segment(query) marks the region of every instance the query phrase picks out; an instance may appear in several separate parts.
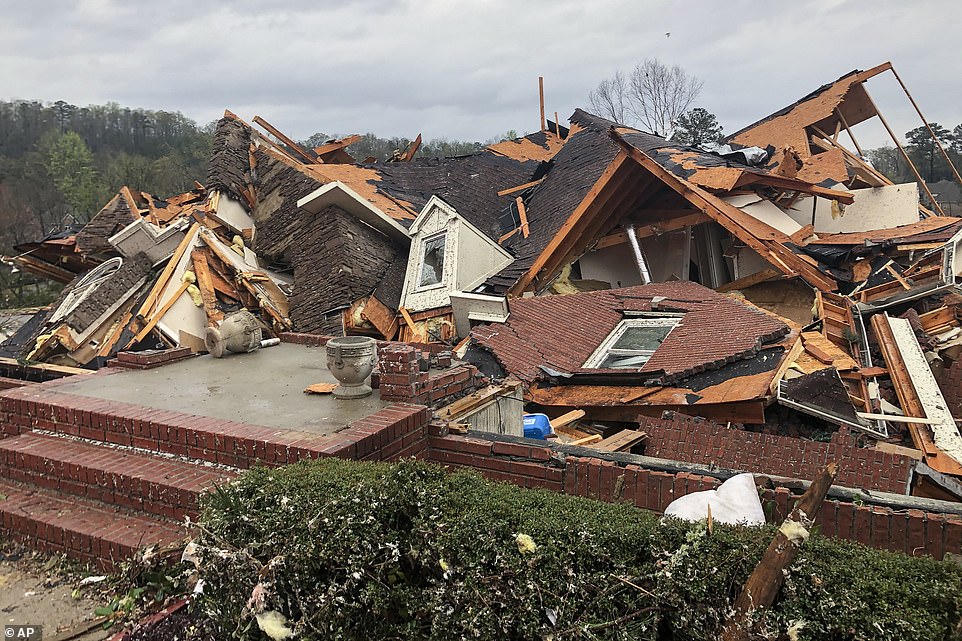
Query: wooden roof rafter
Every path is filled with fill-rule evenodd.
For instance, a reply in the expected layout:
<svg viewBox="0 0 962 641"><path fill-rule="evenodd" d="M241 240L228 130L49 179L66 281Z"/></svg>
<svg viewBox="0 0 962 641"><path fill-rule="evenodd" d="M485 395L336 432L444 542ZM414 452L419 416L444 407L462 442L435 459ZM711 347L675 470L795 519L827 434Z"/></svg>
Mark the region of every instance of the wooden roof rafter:
<svg viewBox="0 0 962 641"><path fill-rule="evenodd" d="M693 205L710 217L788 276L801 275L809 284L823 291L834 291L837 287L836 281L823 273L811 262L796 254L783 244L789 240L785 234L752 217L707 191L670 172L648 156L620 137L615 131L612 136L630 158L649 171L666 185L681 195ZM785 184L788 189L808 184L790 180ZM845 192L834 192L841 195Z"/></svg>
<svg viewBox="0 0 962 641"><path fill-rule="evenodd" d="M531 266L508 291L508 295L517 296L529 288L539 274L544 270L545 266L561 244L565 242L584 218L589 217L597 210L596 200L599 194L606 190L610 184L621 180L620 170L630 158L623 149L615 157L572 213L535 260Z"/></svg>

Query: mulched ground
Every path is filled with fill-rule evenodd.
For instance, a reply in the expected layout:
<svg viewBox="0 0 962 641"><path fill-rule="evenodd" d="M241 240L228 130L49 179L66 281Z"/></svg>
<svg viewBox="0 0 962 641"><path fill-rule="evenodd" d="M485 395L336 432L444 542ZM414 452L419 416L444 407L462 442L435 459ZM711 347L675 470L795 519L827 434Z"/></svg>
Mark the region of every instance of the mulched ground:
<svg viewBox="0 0 962 641"><path fill-rule="evenodd" d="M206 621L201 621L183 610L172 614L157 622L134 630L124 637L124 641L218 641L213 634L211 624Z"/></svg>

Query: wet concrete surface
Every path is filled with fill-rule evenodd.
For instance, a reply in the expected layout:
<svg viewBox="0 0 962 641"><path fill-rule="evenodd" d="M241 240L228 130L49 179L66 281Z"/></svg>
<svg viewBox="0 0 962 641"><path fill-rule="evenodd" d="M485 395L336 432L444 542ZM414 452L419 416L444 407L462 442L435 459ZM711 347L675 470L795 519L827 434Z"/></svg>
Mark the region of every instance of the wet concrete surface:
<svg viewBox="0 0 962 641"><path fill-rule="evenodd" d="M340 430L352 421L377 411L391 404L380 399L376 389L370 397L358 400L339 400L330 395L307 394L302 391L311 384L337 382L326 367L325 349L292 344L281 344L246 354L231 354L220 359L205 355L147 370L125 370L115 374L84 377L58 387L64 393L134 404L155 409L174 411L274 428L291 429L326 434Z"/></svg>

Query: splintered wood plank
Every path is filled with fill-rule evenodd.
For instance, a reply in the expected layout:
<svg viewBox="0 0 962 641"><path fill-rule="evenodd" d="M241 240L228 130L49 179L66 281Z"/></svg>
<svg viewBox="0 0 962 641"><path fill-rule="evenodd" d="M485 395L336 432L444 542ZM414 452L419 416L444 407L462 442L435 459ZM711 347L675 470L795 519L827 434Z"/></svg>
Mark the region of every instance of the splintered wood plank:
<svg viewBox="0 0 962 641"><path fill-rule="evenodd" d="M144 301L136 315L137 319L146 317L150 315L156 303L157 299L167 286L169 281L179 262L189 247L193 244L195 236L201 226L195 222L190 228L184 238L167 263L161 274L157 279L147 297Z"/></svg>
<svg viewBox="0 0 962 641"><path fill-rule="evenodd" d="M311 394L331 394L338 384L333 383L317 383L308 386L304 389L304 393Z"/></svg>
<svg viewBox="0 0 962 641"><path fill-rule="evenodd" d="M281 141L304 160L308 163L315 163L316 157L310 155L295 142L277 129L272 125L259 116L255 116L252 121L261 126Z"/></svg>
<svg viewBox="0 0 962 641"><path fill-rule="evenodd" d="M903 412L907 417L928 418L926 410L913 381L909 368L904 359L891 324L892 320L884 314L877 314L871 318L871 325L875 331L881 353L886 364ZM927 464L938 472L957 476L962 474L962 465L938 447L935 442L932 431L929 427L921 423L908 423L909 432L916 447L925 453Z"/></svg>
<svg viewBox="0 0 962 641"><path fill-rule="evenodd" d="M426 337L421 334L416 325L409 312L405 307L400 307L399 311L407 326L414 337L420 342L426 342Z"/></svg>
<svg viewBox="0 0 962 641"><path fill-rule="evenodd" d="M362 136L357 134L353 134L342 139L329 142L314 148L313 151L319 156L323 156L344 148L361 140Z"/></svg>
<svg viewBox="0 0 962 641"><path fill-rule="evenodd" d="M415 139L408 146L405 151L401 156L400 161L403 162L411 162L422 143L422 135L419 133Z"/></svg>
<svg viewBox="0 0 962 641"><path fill-rule="evenodd" d="M553 431L582 419L586 414L584 410L577 409L566 413L554 419L549 422Z"/></svg>
<svg viewBox="0 0 962 641"><path fill-rule="evenodd" d="M957 326L958 322L956 318L954 308L942 307L941 308L919 315L920 324L923 330L930 334L934 329L944 326Z"/></svg>
<svg viewBox="0 0 962 641"><path fill-rule="evenodd" d="M529 234L528 222L524 202L520 195L516 199L517 206L521 223L521 230L524 238L528 238Z"/></svg>
<svg viewBox="0 0 962 641"><path fill-rule="evenodd" d="M167 312L170 308L186 291L190 283L183 281L174 293L160 309L149 318L144 326L126 346L128 348L143 340L150 332Z"/></svg>
<svg viewBox="0 0 962 641"><path fill-rule="evenodd" d="M371 294L361 313L361 318L370 323L381 333L385 340L392 340L397 332L399 324L396 313L394 312L373 295Z"/></svg>
<svg viewBox="0 0 962 641"><path fill-rule="evenodd" d="M207 259L207 252L202 249L195 249L191 255L198 288L200 291L209 325L213 325L217 322L224 320L224 314L217 306L217 300Z"/></svg>
<svg viewBox="0 0 962 641"><path fill-rule="evenodd" d="M769 607L774 601L784 582L787 568L791 566L808 535L838 472L838 464L833 462L817 476L780 527L772 541L746 582L722 631L721 637L722 641L739 641L749 639L753 611Z"/></svg>
<svg viewBox="0 0 962 641"><path fill-rule="evenodd" d="M634 446L638 444L647 438L646 433L637 430L625 429L613 435L598 442L594 447L599 450L613 452L624 452L628 451Z"/></svg>
<svg viewBox="0 0 962 641"><path fill-rule="evenodd" d="M513 194L538 185L544 180L543 178L538 180L522 184L515 187L510 188L497 192L497 196L503 196Z"/></svg>
<svg viewBox="0 0 962 641"><path fill-rule="evenodd" d="M753 274L741 278L716 288L716 291L721 293L748 288L763 282L782 277L782 272L771 269L766 269Z"/></svg>

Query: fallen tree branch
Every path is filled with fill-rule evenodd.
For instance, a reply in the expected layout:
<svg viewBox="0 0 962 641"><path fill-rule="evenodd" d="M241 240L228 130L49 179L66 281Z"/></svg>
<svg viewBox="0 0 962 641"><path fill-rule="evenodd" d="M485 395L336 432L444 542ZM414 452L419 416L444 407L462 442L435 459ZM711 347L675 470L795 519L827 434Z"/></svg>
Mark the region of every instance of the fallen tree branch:
<svg viewBox="0 0 962 641"><path fill-rule="evenodd" d="M819 474L784 521L759 562L748 579L734 605L734 611L725 624L721 637L723 641L747 641L753 613L758 609L770 606L774 601L784 581L784 570L792 564L800 547L809 535L809 530L815 519L838 471L838 463L832 463Z"/></svg>

